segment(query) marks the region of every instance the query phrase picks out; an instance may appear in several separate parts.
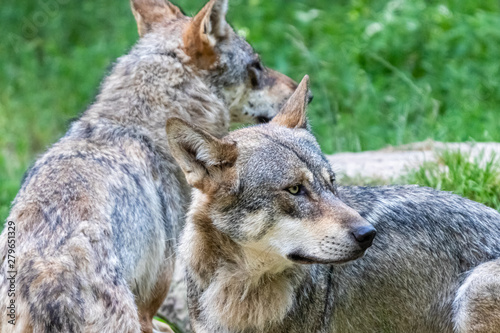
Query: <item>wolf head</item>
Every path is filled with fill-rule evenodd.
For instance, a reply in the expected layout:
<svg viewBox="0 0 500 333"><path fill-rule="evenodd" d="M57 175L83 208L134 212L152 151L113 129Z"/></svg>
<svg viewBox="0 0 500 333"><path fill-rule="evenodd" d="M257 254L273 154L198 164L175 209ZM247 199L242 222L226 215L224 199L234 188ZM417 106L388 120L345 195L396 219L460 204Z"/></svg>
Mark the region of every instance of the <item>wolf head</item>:
<svg viewBox="0 0 500 333"><path fill-rule="evenodd" d="M305 111L308 97L308 80L307 75L280 113L270 123L235 131L222 139L217 139L179 119L168 119L167 124L167 134L171 150L185 174L189 183L196 188L191 214L194 223L210 223L220 232L245 249L266 253L270 257L278 257L284 262L309 263L342 263L360 257L371 244L375 235L375 229L356 212L341 201L336 193L335 176L313 135L308 131Z"/></svg>
<svg viewBox="0 0 500 333"><path fill-rule="evenodd" d="M236 34L225 19L228 4L226 0L210 0L194 18L186 17L179 9L168 1L160 0L131 0L132 11L136 19L143 46L148 49L148 53L160 55L168 52L166 45L178 42L187 59L187 63L194 73L202 79L212 90L216 95L223 99L230 112L231 122L257 123L267 122L275 116L297 86L293 80L280 73L264 67L259 57L245 40Z"/></svg>

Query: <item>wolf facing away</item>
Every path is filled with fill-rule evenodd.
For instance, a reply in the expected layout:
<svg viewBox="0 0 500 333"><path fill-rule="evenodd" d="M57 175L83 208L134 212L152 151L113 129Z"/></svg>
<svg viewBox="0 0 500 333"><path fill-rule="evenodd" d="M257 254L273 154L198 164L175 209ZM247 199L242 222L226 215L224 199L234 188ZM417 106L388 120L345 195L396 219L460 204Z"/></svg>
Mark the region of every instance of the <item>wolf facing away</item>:
<svg viewBox="0 0 500 333"><path fill-rule="evenodd" d="M271 119L296 88L294 80L264 67L250 45L236 34L225 20L228 0L212 0L193 18L185 17L178 8L162 0L132 0L131 4L141 38L128 54L118 59L111 73L104 81L95 102L71 126L67 134L42 155L27 173L8 217L8 224L16 229L16 262L15 325L9 323L5 315L0 316L1 332L151 332L153 317L167 293L174 268L176 240L182 226L190 190L170 153L164 128L167 117L176 116L203 128L215 136L222 136L228 131L230 120L259 122ZM7 227L0 237L2 259L0 277L0 305L4 312L10 301L6 295L9 288Z"/></svg>
<svg viewBox="0 0 500 333"><path fill-rule="evenodd" d="M311 133L307 130L305 113L307 85L307 76L280 113L269 123L235 131L220 140L180 119L169 119L167 123L168 141L173 155L186 175L187 180L195 189L185 228L181 237L180 254L185 263L189 310L193 330L198 333L269 333L319 332L332 333L394 332L423 333L463 332L500 333L500 213L483 205L449 193L413 186L368 188L358 187L336 187L334 174Z"/></svg>

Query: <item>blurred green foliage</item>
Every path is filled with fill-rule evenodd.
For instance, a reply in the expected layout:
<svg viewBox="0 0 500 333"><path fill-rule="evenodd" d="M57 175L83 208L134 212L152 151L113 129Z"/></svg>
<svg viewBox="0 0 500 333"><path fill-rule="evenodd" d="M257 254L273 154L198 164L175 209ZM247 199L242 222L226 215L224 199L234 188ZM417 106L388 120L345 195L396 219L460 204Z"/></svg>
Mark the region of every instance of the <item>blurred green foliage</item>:
<svg viewBox="0 0 500 333"><path fill-rule="evenodd" d="M310 117L315 132L325 152L377 149L388 144L400 144L432 138L443 141L500 141L500 79L500 2L496 0L470 1L466 0L412 1L355 0L351 1L230 0L229 20L238 32L246 36L268 65L298 80L305 74L310 74L315 98L310 108ZM0 50L0 221L7 216L10 202L16 194L23 174L39 153L63 135L71 119L78 116L94 98L100 82L113 60L126 52L137 39L136 27L127 1L20 0L3 3L0 15L3 29ZM204 0L177 1L188 15L192 15L203 6Z"/></svg>
<svg viewBox="0 0 500 333"><path fill-rule="evenodd" d="M482 203L500 211L500 160L498 156L494 155L489 158L482 156L471 158L470 153L457 151L447 151L440 153L438 162L430 162L426 163L416 170L409 173L404 180L406 182L435 188L439 190L450 191L462 196Z"/></svg>

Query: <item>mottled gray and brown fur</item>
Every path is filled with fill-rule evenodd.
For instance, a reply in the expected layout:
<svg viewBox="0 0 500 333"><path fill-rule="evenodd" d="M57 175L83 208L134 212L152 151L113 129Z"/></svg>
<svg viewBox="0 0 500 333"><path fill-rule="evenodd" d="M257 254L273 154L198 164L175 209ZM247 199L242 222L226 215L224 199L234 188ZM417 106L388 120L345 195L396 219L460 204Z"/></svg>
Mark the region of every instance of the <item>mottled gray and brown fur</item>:
<svg viewBox="0 0 500 333"><path fill-rule="evenodd" d="M500 332L500 214L495 210L452 194L415 186L367 188L359 187L337 187L332 169L305 124L306 79L271 123L235 131L220 140L179 120L167 120L168 135L173 154L186 174L189 183L196 188L180 247L181 258L185 261L189 308L194 331L200 333L294 333L315 332L335 333L392 332L403 333Z"/></svg>
<svg viewBox="0 0 500 333"><path fill-rule="evenodd" d="M96 100L71 127L66 135L41 156L27 173L8 218L16 227L16 323L11 326L5 313L9 300L7 296L7 228L0 236L2 263L0 278L1 332L152 332L151 321L167 292L174 268L176 240L182 225L190 190L169 151L165 129L166 118L176 116L219 137L227 133L231 119L239 121L266 121L272 118L297 86L286 76L264 68L249 44L235 34L225 20L227 0L212 0L193 18L185 17L178 8L162 0L133 0L131 4L141 38L128 54L119 59L110 74L104 81Z"/></svg>

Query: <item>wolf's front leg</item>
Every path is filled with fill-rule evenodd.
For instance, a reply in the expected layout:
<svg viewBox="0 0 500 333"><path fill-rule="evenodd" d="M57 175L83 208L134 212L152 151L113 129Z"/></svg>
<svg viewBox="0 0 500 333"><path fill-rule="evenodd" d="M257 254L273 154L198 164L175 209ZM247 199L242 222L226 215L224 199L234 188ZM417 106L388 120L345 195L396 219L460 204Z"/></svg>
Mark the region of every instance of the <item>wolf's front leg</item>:
<svg viewBox="0 0 500 333"><path fill-rule="evenodd" d="M141 325L142 333L154 333L158 332L165 333L173 333L169 326L153 319L165 298L170 287L175 259L173 255L170 255L168 259L163 262L149 295L137 295L136 300Z"/></svg>

